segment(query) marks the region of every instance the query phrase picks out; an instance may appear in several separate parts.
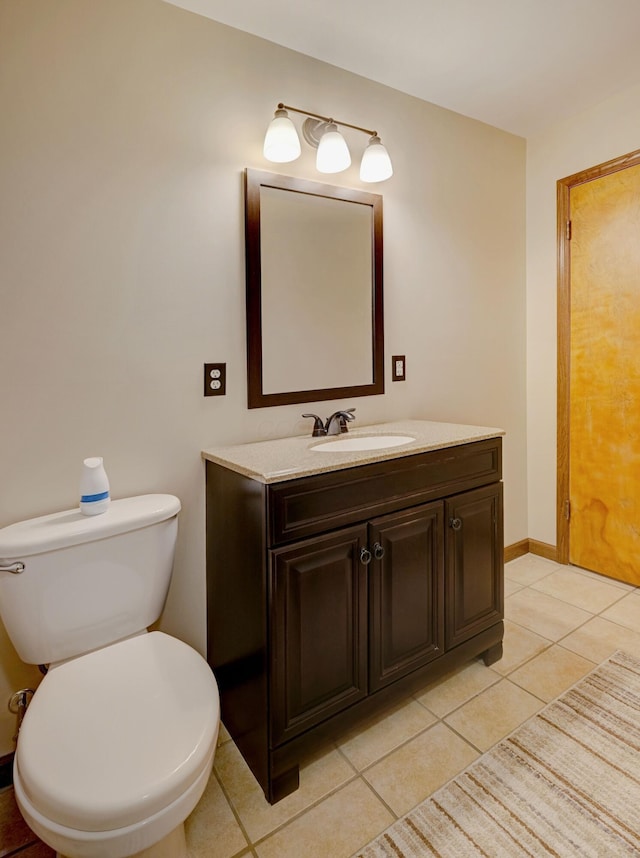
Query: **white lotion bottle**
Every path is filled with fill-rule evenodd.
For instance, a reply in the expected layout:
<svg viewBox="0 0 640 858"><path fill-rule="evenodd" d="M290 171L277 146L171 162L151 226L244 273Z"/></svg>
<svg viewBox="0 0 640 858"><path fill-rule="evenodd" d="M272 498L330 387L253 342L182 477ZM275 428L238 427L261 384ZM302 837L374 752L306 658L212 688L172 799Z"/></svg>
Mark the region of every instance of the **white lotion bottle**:
<svg viewBox="0 0 640 858"><path fill-rule="evenodd" d="M110 485L104 467L102 457L92 457L84 460L80 486L80 512L85 515L95 515L106 512L110 503Z"/></svg>

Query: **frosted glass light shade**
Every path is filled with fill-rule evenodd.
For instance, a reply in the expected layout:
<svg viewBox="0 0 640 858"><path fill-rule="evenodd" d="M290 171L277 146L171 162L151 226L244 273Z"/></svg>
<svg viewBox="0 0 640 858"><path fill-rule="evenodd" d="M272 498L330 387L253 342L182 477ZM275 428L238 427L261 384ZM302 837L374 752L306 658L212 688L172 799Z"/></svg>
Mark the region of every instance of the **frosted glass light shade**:
<svg viewBox="0 0 640 858"><path fill-rule="evenodd" d="M363 154L360 169L360 179L365 182L377 182L385 180L389 178L393 175L393 170L391 160L385 147L381 142L379 137L374 135L370 139L369 143Z"/></svg>
<svg viewBox="0 0 640 858"><path fill-rule="evenodd" d="M351 163L351 158L348 147L344 138L338 131L336 123L329 123L326 130L320 140L316 160L316 167L319 172L326 173L335 173L340 172L348 168Z"/></svg>
<svg viewBox="0 0 640 858"><path fill-rule="evenodd" d="M263 153L266 159L272 162L279 163L291 162L301 155L301 147L297 132L293 123L284 109L278 109L266 132L263 149Z"/></svg>

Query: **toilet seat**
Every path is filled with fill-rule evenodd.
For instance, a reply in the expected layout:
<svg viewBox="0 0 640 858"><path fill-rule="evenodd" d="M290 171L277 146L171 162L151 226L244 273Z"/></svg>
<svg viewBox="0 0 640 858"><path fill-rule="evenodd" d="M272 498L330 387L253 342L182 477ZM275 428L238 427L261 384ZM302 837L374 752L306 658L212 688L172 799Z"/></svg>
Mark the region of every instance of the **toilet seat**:
<svg viewBox="0 0 640 858"><path fill-rule="evenodd" d="M53 667L44 678L27 711L20 733L15 763L25 796L39 813L58 825L86 832L108 831L133 825L163 810L188 790L210 768L219 726L219 698L216 684L208 664L195 650L178 640L158 631L133 637Z"/></svg>

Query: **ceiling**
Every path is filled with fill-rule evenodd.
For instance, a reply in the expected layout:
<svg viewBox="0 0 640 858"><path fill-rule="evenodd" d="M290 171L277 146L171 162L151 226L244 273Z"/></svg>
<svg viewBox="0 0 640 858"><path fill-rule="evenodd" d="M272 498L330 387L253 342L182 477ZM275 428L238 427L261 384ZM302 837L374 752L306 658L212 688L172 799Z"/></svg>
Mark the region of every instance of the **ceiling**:
<svg viewBox="0 0 640 858"><path fill-rule="evenodd" d="M166 0L174 4L513 133L528 137L561 119L595 105L616 92L640 81L640 0L186 0Z"/></svg>

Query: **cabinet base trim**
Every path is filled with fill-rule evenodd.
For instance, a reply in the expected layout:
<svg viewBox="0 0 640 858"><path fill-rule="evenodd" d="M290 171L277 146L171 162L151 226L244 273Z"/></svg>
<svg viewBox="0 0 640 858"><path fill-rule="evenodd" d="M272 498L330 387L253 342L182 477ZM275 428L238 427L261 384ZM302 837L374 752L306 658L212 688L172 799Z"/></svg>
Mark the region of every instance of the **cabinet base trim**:
<svg viewBox="0 0 640 858"><path fill-rule="evenodd" d="M489 667L501 659L503 654L503 643L501 640L500 642L486 650L482 655L485 666Z"/></svg>
<svg viewBox="0 0 640 858"><path fill-rule="evenodd" d="M290 794L296 791L299 787L299 766L295 765L277 776L272 778L269 784L269 795L267 796L269 803L273 805Z"/></svg>
<svg viewBox="0 0 640 858"><path fill-rule="evenodd" d="M421 668L378 691L309 731L270 751L271 784L278 784L278 798L269 799L272 789L265 790L269 800L274 803L290 793L280 791L286 782L286 775L294 769L297 771L300 759L322 744L337 739L347 731L362 721L366 717L381 711L400 699L405 698L441 678L454 669L477 657L489 658L488 664L494 663L502 656L502 642L504 634L504 624L502 621L446 653ZM292 785L291 792L297 787Z"/></svg>

